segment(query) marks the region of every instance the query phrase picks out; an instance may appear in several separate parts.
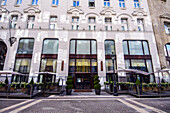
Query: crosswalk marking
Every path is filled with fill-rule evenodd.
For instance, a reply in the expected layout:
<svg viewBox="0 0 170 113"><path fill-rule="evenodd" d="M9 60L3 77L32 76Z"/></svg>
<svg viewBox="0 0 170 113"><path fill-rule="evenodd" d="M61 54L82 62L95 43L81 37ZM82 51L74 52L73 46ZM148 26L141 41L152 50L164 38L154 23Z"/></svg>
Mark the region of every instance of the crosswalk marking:
<svg viewBox="0 0 170 113"><path fill-rule="evenodd" d="M130 107L141 113L149 113L149 112L143 109L129 103L121 99L117 99L117 100Z"/></svg>
<svg viewBox="0 0 170 113"><path fill-rule="evenodd" d="M3 112L11 109L19 106L32 101L34 100L28 100L23 102L22 102L18 104L13 105L0 110L0 113L2 113Z"/></svg>
<svg viewBox="0 0 170 113"><path fill-rule="evenodd" d="M35 101L22 107L21 107L10 112L8 113L17 113L25 109L38 103L42 101L43 100L38 100L36 101Z"/></svg>
<svg viewBox="0 0 170 113"><path fill-rule="evenodd" d="M129 98L125 99L128 100L134 103L149 109L155 112L160 113L166 113L166 112L153 107L140 103L131 99L127 99Z"/></svg>

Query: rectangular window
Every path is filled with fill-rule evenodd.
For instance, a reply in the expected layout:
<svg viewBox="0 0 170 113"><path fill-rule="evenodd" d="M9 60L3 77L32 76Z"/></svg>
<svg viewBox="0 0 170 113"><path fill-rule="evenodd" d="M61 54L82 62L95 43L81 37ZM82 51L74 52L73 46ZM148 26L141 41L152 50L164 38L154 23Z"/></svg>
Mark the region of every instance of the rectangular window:
<svg viewBox="0 0 170 113"><path fill-rule="evenodd" d="M33 29L34 27L35 16L28 16L27 27L29 29Z"/></svg>
<svg viewBox="0 0 170 113"><path fill-rule="evenodd" d="M112 22L112 18L105 18L105 23L111 23Z"/></svg>
<svg viewBox="0 0 170 113"><path fill-rule="evenodd" d="M51 72L56 73L57 65L57 59L53 59L49 58L47 59L43 59L41 60L41 64L40 71L43 72Z"/></svg>
<svg viewBox="0 0 170 113"><path fill-rule="evenodd" d="M89 23L95 23L96 22L95 17L89 17L88 21L89 19Z"/></svg>
<svg viewBox="0 0 170 113"><path fill-rule="evenodd" d="M138 31L144 31L144 24L143 19L137 19Z"/></svg>
<svg viewBox="0 0 170 113"><path fill-rule="evenodd" d="M59 41L56 39L45 39L43 43L43 49L42 54L58 54L58 49Z"/></svg>
<svg viewBox="0 0 170 113"><path fill-rule="evenodd" d="M0 15L0 22L2 18L2 15Z"/></svg>
<svg viewBox="0 0 170 113"><path fill-rule="evenodd" d="M122 26L121 27L122 31L127 31L128 29L128 22L127 18L121 18L121 22Z"/></svg>
<svg viewBox="0 0 170 113"><path fill-rule="evenodd" d="M52 0L52 5L54 6L58 6L59 4L59 0Z"/></svg>
<svg viewBox="0 0 170 113"><path fill-rule="evenodd" d="M123 0L119 0L119 7L121 8L125 8L125 1Z"/></svg>
<svg viewBox="0 0 170 113"><path fill-rule="evenodd" d="M79 22L79 17L72 17L72 22L74 23Z"/></svg>
<svg viewBox="0 0 170 113"><path fill-rule="evenodd" d="M89 7L95 7L95 0L89 0Z"/></svg>
<svg viewBox="0 0 170 113"><path fill-rule="evenodd" d="M27 58L17 58L15 64L15 70L16 72L25 73L29 73L30 69L31 61L31 59Z"/></svg>
<svg viewBox="0 0 170 113"><path fill-rule="evenodd" d="M110 0L104 0L104 7L110 7Z"/></svg>
<svg viewBox="0 0 170 113"><path fill-rule="evenodd" d="M90 41L88 40L77 40L77 54L90 54Z"/></svg>
<svg viewBox="0 0 170 113"><path fill-rule="evenodd" d="M140 8L139 1L140 0L134 0L134 7L136 8Z"/></svg>
<svg viewBox="0 0 170 113"><path fill-rule="evenodd" d="M88 54L86 55L91 54L97 54L97 50L95 49L97 49L96 45L96 41L94 40L71 40L70 45L70 54L81 54L79 55L84 54L82 55Z"/></svg>
<svg viewBox="0 0 170 113"><path fill-rule="evenodd" d="M106 59L106 73L114 72L113 71L113 63L112 59ZM114 70L116 70L116 60L114 60Z"/></svg>
<svg viewBox="0 0 170 113"><path fill-rule="evenodd" d="M170 57L170 44L166 44L164 49L165 51L165 56Z"/></svg>
<svg viewBox="0 0 170 113"><path fill-rule="evenodd" d="M32 0L32 5L38 5L38 0Z"/></svg>
<svg viewBox="0 0 170 113"><path fill-rule="evenodd" d="M105 43L105 55L111 55L113 52L114 56L116 54L115 51L115 44L113 40L106 40Z"/></svg>
<svg viewBox="0 0 170 113"><path fill-rule="evenodd" d="M123 46L124 54L127 55L150 55L149 48L147 41L123 41Z"/></svg>
<svg viewBox="0 0 170 113"><path fill-rule="evenodd" d="M21 5L22 4L22 0L17 0L16 5Z"/></svg>
<svg viewBox="0 0 170 113"><path fill-rule="evenodd" d="M79 25L77 25L76 28L76 30L79 30Z"/></svg>
<svg viewBox="0 0 170 113"><path fill-rule="evenodd" d="M79 6L79 0L73 0L73 6L75 7Z"/></svg>
<svg viewBox="0 0 170 113"><path fill-rule="evenodd" d="M50 23L49 28L52 29L56 29L57 21L57 16L51 16L50 19L49 25Z"/></svg>
<svg viewBox="0 0 170 113"><path fill-rule="evenodd" d="M1 5L6 5L7 0L1 0L1 4L0 2Z"/></svg>
<svg viewBox="0 0 170 113"><path fill-rule="evenodd" d="M12 15L11 18L11 26L10 24L11 28L16 28L17 25L18 15Z"/></svg>
<svg viewBox="0 0 170 113"><path fill-rule="evenodd" d="M20 39L18 48L17 53L18 54L32 54L33 53L34 39Z"/></svg>
<svg viewBox="0 0 170 113"><path fill-rule="evenodd" d="M164 22L164 25L166 34L170 34L170 23L166 22Z"/></svg>

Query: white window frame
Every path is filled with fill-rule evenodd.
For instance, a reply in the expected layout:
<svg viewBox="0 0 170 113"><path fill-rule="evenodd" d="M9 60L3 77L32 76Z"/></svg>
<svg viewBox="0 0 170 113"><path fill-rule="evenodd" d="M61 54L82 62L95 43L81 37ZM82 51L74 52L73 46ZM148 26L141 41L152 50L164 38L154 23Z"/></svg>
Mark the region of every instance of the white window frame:
<svg viewBox="0 0 170 113"><path fill-rule="evenodd" d="M49 29L56 29L57 23L57 16L50 16L50 18L49 22L50 20L49 25Z"/></svg>
<svg viewBox="0 0 170 113"><path fill-rule="evenodd" d="M59 0L52 0L52 6L58 6L59 4Z"/></svg>
<svg viewBox="0 0 170 113"><path fill-rule="evenodd" d="M18 15L13 15L11 16L11 20L10 27L12 28L16 28L17 27Z"/></svg>
<svg viewBox="0 0 170 113"><path fill-rule="evenodd" d="M170 22L164 22L165 33L168 34L170 34Z"/></svg>
<svg viewBox="0 0 170 113"><path fill-rule="evenodd" d="M144 19L140 18L137 18L138 31L145 31L144 26Z"/></svg>
<svg viewBox="0 0 170 113"><path fill-rule="evenodd" d="M134 8L140 8L140 4L139 0L137 2L134 0Z"/></svg>
<svg viewBox="0 0 170 113"><path fill-rule="evenodd" d="M16 0L16 5L21 5L22 4L22 0Z"/></svg>
<svg viewBox="0 0 170 113"><path fill-rule="evenodd" d="M119 0L119 7L121 8L125 8L126 7L125 0L121 1L122 0Z"/></svg>
<svg viewBox="0 0 170 113"><path fill-rule="evenodd" d="M121 18L121 30L124 31L128 31L129 30L128 27L128 18Z"/></svg>
<svg viewBox="0 0 170 113"><path fill-rule="evenodd" d="M32 0L31 6L32 5L38 5L38 0Z"/></svg>
<svg viewBox="0 0 170 113"><path fill-rule="evenodd" d="M104 7L110 7L110 1L111 0L107 1L104 0Z"/></svg>
<svg viewBox="0 0 170 113"><path fill-rule="evenodd" d="M33 29L34 27L35 17L35 15L28 15L27 24L27 29ZM32 17L33 19L31 19ZM34 17L34 18L33 18L33 17Z"/></svg>

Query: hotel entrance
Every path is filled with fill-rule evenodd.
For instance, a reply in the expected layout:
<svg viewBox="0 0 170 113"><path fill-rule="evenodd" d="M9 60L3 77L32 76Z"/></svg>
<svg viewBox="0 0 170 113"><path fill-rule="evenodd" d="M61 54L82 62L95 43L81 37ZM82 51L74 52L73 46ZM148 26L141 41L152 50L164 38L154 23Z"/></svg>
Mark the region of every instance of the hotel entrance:
<svg viewBox="0 0 170 113"><path fill-rule="evenodd" d="M75 89L91 89L91 76L89 75L76 75L75 80Z"/></svg>
<svg viewBox="0 0 170 113"><path fill-rule="evenodd" d="M96 45L96 41L94 40L71 40L70 45L69 65L69 75L71 75L74 79L74 89L91 89L93 88L94 76L98 74L97 67L97 62Z"/></svg>

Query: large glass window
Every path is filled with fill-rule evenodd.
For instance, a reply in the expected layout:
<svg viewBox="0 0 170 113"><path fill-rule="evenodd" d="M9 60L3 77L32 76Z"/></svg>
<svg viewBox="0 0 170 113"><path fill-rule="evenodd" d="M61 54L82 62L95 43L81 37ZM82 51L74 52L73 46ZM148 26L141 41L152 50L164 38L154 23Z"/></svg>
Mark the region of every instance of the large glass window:
<svg viewBox="0 0 170 113"><path fill-rule="evenodd" d="M151 59L151 56L149 50L148 42L146 41L139 41L129 40L127 41L123 41L123 46L125 62L125 68L128 69L135 69L143 71L150 73L154 72L153 71ZM128 73L127 76L128 81L132 82L136 82L137 77L141 82L154 82L154 75L148 75L148 76L132 73Z"/></svg>
<svg viewBox="0 0 170 113"><path fill-rule="evenodd" d="M43 45L43 49L42 54L58 54L58 49L59 41L56 39L45 39Z"/></svg>
<svg viewBox="0 0 170 113"><path fill-rule="evenodd" d="M43 72L52 72L56 73L57 65L57 59L42 59L41 62L41 66L40 71Z"/></svg>
<svg viewBox="0 0 170 113"><path fill-rule="evenodd" d="M32 54L33 50L34 43L34 39L20 39L19 45L18 48L17 54Z"/></svg>
<svg viewBox="0 0 170 113"><path fill-rule="evenodd" d="M22 73L29 73L31 64L31 59L27 58L17 58L15 64L15 70L14 71Z"/></svg>
<svg viewBox="0 0 170 113"><path fill-rule="evenodd" d="M110 40L106 40L105 43L105 55L111 55L113 53L115 56L115 45L114 41Z"/></svg>
<svg viewBox="0 0 170 113"><path fill-rule="evenodd" d="M75 72L81 73L83 72L90 73L90 72L94 73L92 72L96 73L97 71L97 60L95 59L70 59L69 68L69 72L72 72L70 73Z"/></svg>
<svg viewBox="0 0 170 113"><path fill-rule="evenodd" d="M123 41L123 46L124 54L127 55L149 55L150 54L149 51L149 47L147 41L134 41L130 40L132 41Z"/></svg>
<svg viewBox="0 0 170 113"><path fill-rule="evenodd" d="M96 54L96 48L97 50L96 45L96 41L94 40L71 40L70 45L71 43L70 48L70 54Z"/></svg>
<svg viewBox="0 0 170 113"><path fill-rule="evenodd" d="M28 78L30 70L31 65L32 53L33 53L34 39L20 39L18 48L16 56L14 71L22 73L27 74L26 76L14 75L12 77L12 82L28 82Z"/></svg>

